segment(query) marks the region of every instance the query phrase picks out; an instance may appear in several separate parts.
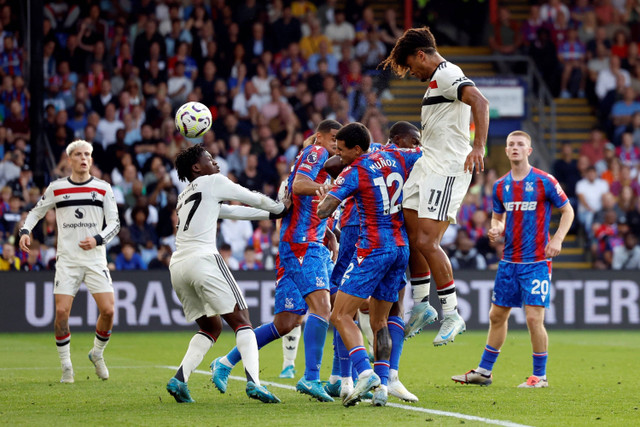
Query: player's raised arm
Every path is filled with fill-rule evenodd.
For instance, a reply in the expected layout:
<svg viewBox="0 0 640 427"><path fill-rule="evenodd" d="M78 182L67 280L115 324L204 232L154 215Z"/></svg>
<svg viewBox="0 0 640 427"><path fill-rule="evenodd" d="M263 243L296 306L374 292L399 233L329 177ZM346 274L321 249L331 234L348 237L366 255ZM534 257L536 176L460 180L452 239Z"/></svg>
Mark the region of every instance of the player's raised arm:
<svg viewBox="0 0 640 427"><path fill-rule="evenodd" d="M476 128L475 137L473 143L473 148L466 158L464 168L466 172L472 173L475 166L477 173L484 170L484 156L489 124L489 102L475 86L466 86L462 87L462 94L461 101L470 106Z"/></svg>
<svg viewBox="0 0 640 427"><path fill-rule="evenodd" d="M264 210L274 214L281 214L287 210L286 206L281 202L277 202L266 196L260 193L251 191L233 182L228 178L222 175L216 173L215 178L215 193L218 198L224 200L234 200L248 205L255 208Z"/></svg>

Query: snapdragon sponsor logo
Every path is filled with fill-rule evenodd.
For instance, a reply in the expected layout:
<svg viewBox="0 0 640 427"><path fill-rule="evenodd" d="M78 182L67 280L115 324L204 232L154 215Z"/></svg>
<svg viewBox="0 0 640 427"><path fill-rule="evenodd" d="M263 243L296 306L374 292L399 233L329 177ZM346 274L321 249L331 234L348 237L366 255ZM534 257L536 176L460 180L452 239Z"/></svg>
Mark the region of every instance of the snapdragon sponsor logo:
<svg viewBox="0 0 640 427"><path fill-rule="evenodd" d="M63 229L69 229L88 228L97 227L97 223L91 222L92 223L84 222L79 222L77 223L63 223L62 225Z"/></svg>

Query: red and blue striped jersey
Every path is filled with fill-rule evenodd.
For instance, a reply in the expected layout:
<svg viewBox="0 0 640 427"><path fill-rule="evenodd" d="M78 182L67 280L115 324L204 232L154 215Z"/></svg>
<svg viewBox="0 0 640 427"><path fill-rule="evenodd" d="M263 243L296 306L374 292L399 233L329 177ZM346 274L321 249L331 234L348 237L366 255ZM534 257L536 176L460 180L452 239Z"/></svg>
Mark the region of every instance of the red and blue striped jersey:
<svg viewBox="0 0 640 427"><path fill-rule="evenodd" d="M391 245L402 246L408 245L408 241L402 211L402 188L414 165L421 155L421 149L386 149L364 154L358 158L340 174L334 183L329 195L341 201L353 195L360 224L360 232L357 247L361 249L370 249L383 247Z"/></svg>
<svg viewBox="0 0 640 427"><path fill-rule="evenodd" d="M498 214L506 213L505 232L505 245L503 257L504 261L519 263L531 263L545 260L545 248L549 240L549 229L552 207L560 208L568 202L568 198L556 179L551 175L536 168L532 168L529 173L523 180L515 181L510 172L496 181L493 188L493 211Z"/></svg>
<svg viewBox="0 0 640 427"><path fill-rule="evenodd" d="M341 229L348 226L359 226L359 219L357 211L355 202L353 197L349 197L344 201L342 210L340 214L340 227ZM370 145L369 152L373 152L381 149L384 145L377 143L371 143Z"/></svg>
<svg viewBox="0 0 640 427"><path fill-rule="evenodd" d="M323 146L311 145L304 149L297 159L287 180L287 188L292 198L292 207L289 213L283 218L281 228L281 241L292 243L322 242L325 234L327 219L320 219L317 215L317 196L301 196L293 194L293 183L297 175L302 175L317 183L326 183L329 179L329 174L322 168L329 155L329 153Z"/></svg>

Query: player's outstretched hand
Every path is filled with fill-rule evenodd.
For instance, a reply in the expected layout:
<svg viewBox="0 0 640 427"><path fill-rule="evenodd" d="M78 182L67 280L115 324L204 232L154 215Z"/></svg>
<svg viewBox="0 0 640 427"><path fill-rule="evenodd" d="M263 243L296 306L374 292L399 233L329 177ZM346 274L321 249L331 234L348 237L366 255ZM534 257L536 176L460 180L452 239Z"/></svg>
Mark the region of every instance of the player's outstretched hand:
<svg viewBox="0 0 640 427"><path fill-rule="evenodd" d="M97 243L95 238L90 236L86 238L79 243L79 246L84 250L90 250L96 247Z"/></svg>
<svg viewBox="0 0 640 427"><path fill-rule="evenodd" d="M465 160L464 169L465 172L473 173L474 167L477 173L484 171L484 149L479 147L474 147Z"/></svg>
<svg viewBox="0 0 640 427"><path fill-rule="evenodd" d="M31 252L29 248L30 244L30 236L27 234L25 234L20 237L19 246L21 250L27 253Z"/></svg>
<svg viewBox="0 0 640 427"><path fill-rule="evenodd" d="M552 258L560 254L562 247L562 242L554 238L552 238L548 243L545 248L545 257L550 258Z"/></svg>

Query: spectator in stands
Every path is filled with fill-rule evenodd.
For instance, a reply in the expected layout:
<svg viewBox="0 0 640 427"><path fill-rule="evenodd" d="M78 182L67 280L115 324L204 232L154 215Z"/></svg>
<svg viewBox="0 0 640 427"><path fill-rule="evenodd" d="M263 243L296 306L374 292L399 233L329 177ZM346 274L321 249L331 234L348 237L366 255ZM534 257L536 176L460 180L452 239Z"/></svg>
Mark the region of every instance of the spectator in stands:
<svg viewBox="0 0 640 427"><path fill-rule="evenodd" d="M582 178L577 167L577 161L574 157L574 152L573 145L569 142L563 142L561 149L560 157L553 163L552 174L558 181L575 208L577 207L576 202L576 196L575 189L577 182Z"/></svg>
<svg viewBox="0 0 640 427"><path fill-rule="evenodd" d="M622 218L626 218L626 214L618 205L616 196L611 193L612 192L608 192L602 195L602 205L601 209L597 211L594 215L593 226L597 228L601 224L605 223L605 216L607 212L613 211L615 214L615 222L620 222Z"/></svg>
<svg viewBox="0 0 640 427"><path fill-rule="evenodd" d="M622 142L620 146L616 148L616 155L620 160L622 164L633 168L640 164L640 148L634 145L633 141L633 137L632 133L628 132L623 132L621 139ZM640 106L640 103L637 104Z"/></svg>
<svg viewBox="0 0 640 427"><path fill-rule="evenodd" d="M224 243L219 246L219 252L223 258L228 267L232 270L239 270L239 263L232 255L231 247L228 243Z"/></svg>
<svg viewBox="0 0 640 427"><path fill-rule="evenodd" d="M276 20L273 24L272 28L276 43L276 50L283 50L292 43L299 43L302 37L300 20L293 16L290 6L285 6L282 13L282 17Z"/></svg>
<svg viewBox="0 0 640 427"><path fill-rule="evenodd" d="M116 142L116 132L120 129L124 129L124 123L116 117L116 106L113 102L106 105L104 118L100 119L99 123L96 130L96 142L100 143L105 151L108 146Z"/></svg>
<svg viewBox="0 0 640 427"><path fill-rule="evenodd" d="M540 8L540 16L543 22L553 25L557 22L559 18L559 14L561 14L568 19L570 16L570 11L568 7L559 0L549 0L548 2L543 4Z"/></svg>
<svg viewBox="0 0 640 427"><path fill-rule="evenodd" d="M243 252L247 245L247 243L253 234L253 229L250 221L225 219L221 221L220 230L221 236L225 242L231 246L232 252L232 256L238 260L243 260ZM236 202L230 202L230 204L239 204Z"/></svg>
<svg viewBox="0 0 640 427"><path fill-rule="evenodd" d="M7 185L12 189L12 193L19 198L26 204L30 202L29 197L29 190L35 187L35 184L33 180L33 174L28 164L24 164L21 169L20 174L18 178L8 182Z"/></svg>
<svg viewBox="0 0 640 427"><path fill-rule="evenodd" d="M385 10L384 17L384 22L379 26L381 40L385 45L387 49L387 55L391 51L395 44L396 40L402 36L404 32L402 28L398 26L397 18L395 9L390 7Z"/></svg>
<svg viewBox="0 0 640 427"><path fill-rule="evenodd" d="M136 251L135 244L129 241L126 241L122 243L121 253L118 254L115 261L115 268L120 271L125 270L147 270L147 267L143 261L142 257Z"/></svg>
<svg viewBox="0 0 640 427"><path fill-rule="evenodd" d="M10 102L9 109L9 114L5 115L4 126L11 131L14 138L21 138L30 139L31 134L29 124L29 119L25 116L24 111L20 103L16 98Z"/></svg>
<svg viewBox="0 0 640 427"><path fill-rule="evenodd" d="M607 182L597 177L595 166L589 166L586 171L586 175L576 184L576 194L578 198L578 219L580 223L588 233L591 233L591 227L593 222L593 218L596 212L602 208L602 196L609 191L609 186Z"/></svg>
<svg viewBox="0 0 640 427"><path fill-rule="evenodd" d="M603 131L596 127L591 130L589 140L583 143L580 149L580 156L585 156L588 158L590 165L595 165L599 161L603 159L604 157L605 144L608 142Z"/></svg>
<svg viewBox="0 0 640 427"><path fill-rule="evenodd" d="M135 39L133 52L134 64L140 71L144 68L144 64L149 58L149 54L151 45L156 42L160 48L160 55L162 58L166 58L166 46L163 38L157 30L157 22L153 19L148 19L145 24L143 33L139 34Z"/></svg>
<svg viewBox="0 0 640 427"><path fill-rule="evenodd" d="M158 244L158 238L154 227L148 223L149 211L148 206L144 206L136 205L131 212L131 218L133 222L129 227L131 241L136 245L138 249L143 249L150 250L155 248Z"/></svg>
<svg viewBox="0 0 640 427"><path fill-rule="evenodd" d="M620 175L618 180L614 180L610 187L610 191L616 196L620 195L624 187L629 186L633 191L634 195L640 195L640 184L637 179L634 179L632 175L632 168L628 165L622 164L620 170Z"/></svg>
<svg viewBox="0 0 640 427"><path fill-rule="evenodd" d="M336 56L331 52L330 45L326 40L320 40L318 47L318 51L310 56L307 66L310 73L317 73L319 70L319 63L322 61L326 63L326 72L337 77L338 73L338 60Z"/></svg>
<svg viewBox="0 0 640 427"><path fill-rule="evenodd" d="M456 241L456 246L457 248L451 257L451 267L456 270L464 269L483 270L487 268L486 260L477 250L474 246L474 241L469 237L468 232L464 229L460 229L457 234Z"/></svg>
<svg viewBox="0 0 640 427"><path fill-rule="evenodd" d="M8 243L4 243L2 246L2 253L0 257L0 271L19 271L21 266L20 260L16 257L15 252L15 248L12 244Z"/></svg>
<svg viewBox="0 0 640 427"><path fill-rule="evenodd" d="M245 271L249 271L262 270L263 266L261 262L257 259L255 248L251 246L247 246L244 251L244 258L239 264L239 269Z"/></svg>
<svg viewBox="0 0 640 427"><path fill-rule="evenodd" d="M499 14L497 22L492 25L492 27L489 38L489 45L495 54L510 55L517 53L522 44L521 33L517 22L511 18L510 10L506 7L500 7L498 12Z"/></svg>
<svg viewBox="0 0 640 427"><path fill-rule="evenodd" d="M172 108L175 110L180 106L186 102L187 97L193 89L193 83L185 74L185 63L181 61L176 62L176 63L173 75L169 78L167 88L167 93L171 101Z"/></svg>
<svg viewBox="0 0 640 427"><path fill-rule="evenodd" d="M540 7L534 4L530 6L529 11L528 17L523 23L521 27L521 38L524 45L528 50L530 45L536 41L538 36L537 31L543 26L544 22L540 15Z"/></svg>
<svg viewBox="0 0 640 427"><path fill-rule="evenodd" d="M574 74L577 73L579 82L577 97L582 98L585 96L585 87L587 70L586 67L586 54L584 46L578 38L578 34L575 28L568 29L566 40L559 45L558 52L559 61L563 69L561 83L561 98L570 98L572 95L569 90L569 83Z"/></svg>
<svg viewBox="0 0 640 427"><path fill-rule="evenodd" d="M607 26L616 22L620 21L619 15L616 9L613 5L611 0L601 0L596 4L594 9L599 23L600 25Z"/></svg>
<svg viewBox="0 0 640 427"><path fill-rule="evenodd" d="M366 6L362 11L361 19L356 22L355 26L356 36L356 40L360 42L367 39L370 32L374 32L377 34L379 31L379 27L376 21L374 12L371 6Z"/></svg>
<svg viewBox="0 0 640 427"><path fill-rule="evenodd" d="M640 102L637 101L637 95L634 89L630 86L624 88L623 97L622 99L614 103L611 112L611 119L614 130L614 142L620 143L620 139L622 134L627 128L631 124L631 120L634 113L640 112Z"/></svg>
<svg viewBox="0 0 640 427"><path fill-rule="evenodd" d="M168 270L171 258L172 252L171 247L167 245L160 245L158 249L156 257L149 262L148 267L149 270Z"/></svg>
<svg viewBox="0 0 640 427"><path fill-rule="evenodd" d="M618 204L619 208L624 212L625 216L630 212L635 209L635 204L637 196L631 186L624 186L621 190L620 194L618 198Z"/></svg>
<svg viewBox="0 0 640 427"><path fill-rule="evenodd" d="M375 30L371 30L367 32L366 37L361 40L356 46L355 53L356 56L362 64L364 70L369 74L376 74L376 68L385 57L386 53L386 47L380 40L379 33Z"/></svg>
<svg viewBox="0 0 640 427"><path fill-rule="evenodd" d="M15 45L13 36L5 35L3 42L3 50L0 54L0 76L10 75L11 76L21 76L22 74L23 59L21 50Z"/></svg>
<svg viewBox="0 0 640 427"><path fill-rule="evenodd" d="M616 148L612 143L607 143L605 146L605 155L604 159L600 161L595 165L597 173L601 178L605 180L611 185L615 180L619 179L621 163L620 159L616 156L615 152Z"/></svg>
<svg viewBox="0 0 640 427"><path fill-rule="evenodd" d="M559 65L557 53L557 49L551 37L551 33L549 29L545 27L540 27L537 32L537 39L531 45L529 51L530 56L537 65L542 75L543 79L548 86L552 94L556 96L559 91Z"/></svg>
<svg viewBox="0 0 640 427"><path fill-rule="evenodd" d="M3 159L0 163L0 188L5 186L9 182L15 179L19 178L21 169L24 164L24 154L19 150L14 150L6 153Z"/></svg>
<svg viewBox="0 0 640 427"><path fill-rule="evenodd" d="M615 270L635 270L640 269L640 247L638 244L638 237L631 232L628 232L624 235L623 240L624 244L616 247L613 250L612 257L611 268Z"/></svg>
<svg viewBox="0 0 640 427"><path fill-rule="evenodd" d="M622 86L625 87L629 86L631 82L629 71L621 68L620 58L616 56L610 56L610 68L603 70L599 73L596 81L595 92L598 98L601 102L605 100L605 97L617 88L619 79L622 79Z"/></svg>
<svg viewBox="0 0 640 427"><path fill-rule="evenodd" d="M36 241L33 241L30 246L30 250L26 258L21 264L20 271L42 271L46 269L45 265L43 264L41 255L40 250L40 243Z"/></svg>
<svg viewBox="0 0 640 427"><path fill-rule="evenodd" d="M342 60L341 47L344 42L352 43L355 39L355 31L354 27L350 22L346 21L346 16L344 10L336 10L335 15L335 22L326 26L324 32L331 42L333 46L333 52Z"/></svg>
<svg viewBox="0 0 640 427"><path fill-rule="evenodd" d="M598 269L607 269L611 268L612 254L614 247L618 245L622 240L618 229L620 223L614 211L610 210L605 212L603 223L594 223L592 231L594 238L591 244L591 250L594 261L594 267Z"/></svg>

